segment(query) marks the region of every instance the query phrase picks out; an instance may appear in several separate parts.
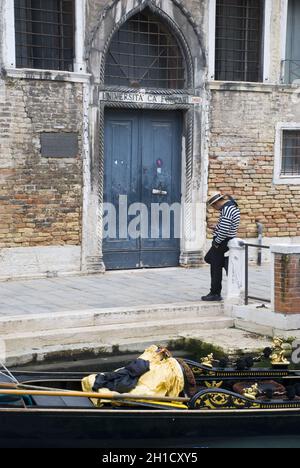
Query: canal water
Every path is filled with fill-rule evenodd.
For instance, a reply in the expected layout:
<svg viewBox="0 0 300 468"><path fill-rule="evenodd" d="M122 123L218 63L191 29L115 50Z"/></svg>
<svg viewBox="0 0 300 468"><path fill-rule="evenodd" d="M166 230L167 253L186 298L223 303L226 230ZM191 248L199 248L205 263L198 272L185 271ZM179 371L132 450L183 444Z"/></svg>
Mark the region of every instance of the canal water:
<svg viewBox="0 0 300 468"><path fill-rule="evenodd" d="M162 447L162 441L164 448L203 448L207 449L222 448L300 448L300 435L294 434L289 434L287 427L287 432L281 435L259 434L248 436L242 435L246 432L246 428L241 427L241 435L238 437L228 437L224 434L223 438L203 438L189 441L188 445L180 440L148 440L147 447ZM66 362L59 362L51 364L43 364L26 366L16 370L55 372L83 372L96 373L110 371L122 367L138 356L135 354L127 354L122 356L104 357L82 361L78 360L74 360ZM176 351L174 355L187 358L194 359L194 356L187 356L185 352ZM116 446L113 441L110 448L123 448L122 441L118 441ZM128 449L128 440L123 446ZM137 444L135 448L144 448L143 446L139 447Z"/></svg>

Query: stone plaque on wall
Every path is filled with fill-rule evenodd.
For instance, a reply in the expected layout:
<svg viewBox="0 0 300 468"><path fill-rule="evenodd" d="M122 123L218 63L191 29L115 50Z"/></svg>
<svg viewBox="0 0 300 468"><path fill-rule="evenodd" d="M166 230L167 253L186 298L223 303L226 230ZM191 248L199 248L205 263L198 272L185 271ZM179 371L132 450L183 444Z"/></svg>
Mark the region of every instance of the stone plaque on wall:
<svg viewBox="0 0 300 468"><path fill-rule="evenodd" d="M40 135L41 141L41 153L42 157L51 158L73 158L77 157L78 153L78 133L43 133Z"/></svg>
<svg viewBox="0 0 300 468"><path fill-rule="evenodd" d="M202 105L202 99L198 96L185 95L181 94L167 95L163 95L147 93L145 90L140 90L137 92L129 92L107 91L100 93L100 97L101 101L114 102L141 103L152 104L171 105L173 104L194 105Z"/></svg>

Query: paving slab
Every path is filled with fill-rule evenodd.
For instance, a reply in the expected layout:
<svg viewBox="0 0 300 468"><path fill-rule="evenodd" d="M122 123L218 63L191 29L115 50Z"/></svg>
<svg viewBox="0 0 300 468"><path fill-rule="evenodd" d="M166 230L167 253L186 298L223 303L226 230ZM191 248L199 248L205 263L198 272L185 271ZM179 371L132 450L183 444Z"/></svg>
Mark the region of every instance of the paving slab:
<svg viewBox="0 0 300 468"><path fill-rule="evenodd" d="M127 306L147 306L155 304L159 304L199 302L202 296L208 293L210 284L210 274L208 266L197 269L189 269L178 268L112 272L100 275L29 280L0 282L0 316L17 315L36 313L54 314L58 312L95 308L103 309ZM256 296L258 292L264 297L270 297L271 284L270 265L265 265L261 267L250 267L250 294ZM224 291L226 291L226 277L224 283Z"/></svg>

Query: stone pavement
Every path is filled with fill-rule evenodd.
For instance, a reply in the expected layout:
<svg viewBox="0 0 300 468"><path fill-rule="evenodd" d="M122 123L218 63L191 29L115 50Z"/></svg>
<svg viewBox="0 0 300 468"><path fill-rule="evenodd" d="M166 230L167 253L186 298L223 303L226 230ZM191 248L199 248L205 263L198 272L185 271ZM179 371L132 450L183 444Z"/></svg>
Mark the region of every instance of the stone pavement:
<svg viewBox="0 0 300 468"><path fill-rule="evenodd" d="M189 270L179 268L135 271L110 272L103 275L67 277L4 282L0 283L0 343L2 351L2 359L9 365L18 365L47 360L54 361L85 356L97 356L105 354L143 350L148 344L158 343L166 345L172 340L183 338L192 338L218 345L231 352L231 344L234 348L255 349L261 345L255 337L251 337L238 330L231 331L235 321L224 314L223 303L201 303L201 296L208 292L210 280L209 268L204 267L199 269ZM267 298L270 294L270 267L253 268L250 273L250 286L251 294Z"/></svg>
<svg viewBox="0 0 300 468"><path fill-rule="evenodd" d="M197 302L209 291L210 276L208 267L188 270L179 268L114 272L108 272L104 275L64 277L48 279L40 279L16 281L0 282L0 317L34 314L47 314L51 315L60 312L76 311L92 309L105 309L123 307L134 307L149 306L157 304L185 303L185 304ZM249 274L250 280L250 294L256 296L264 298L270 298L271 283L270 272L270 264L259 267L251 266ZM226 291L226 279L224 283Z"/></svg>

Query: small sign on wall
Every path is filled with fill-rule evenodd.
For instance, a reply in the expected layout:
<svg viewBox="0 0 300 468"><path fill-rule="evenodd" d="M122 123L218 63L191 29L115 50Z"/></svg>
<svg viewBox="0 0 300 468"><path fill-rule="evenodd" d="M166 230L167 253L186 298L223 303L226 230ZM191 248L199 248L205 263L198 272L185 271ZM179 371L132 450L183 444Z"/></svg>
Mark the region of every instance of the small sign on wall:
<svg viewBox="0 0 300 468"><path fill-rule="evenodd" d="M41 133L40 137L41 145L41 153L42 157L51 158L73 158L77 157L78 153L78 133Z"/></svg>

